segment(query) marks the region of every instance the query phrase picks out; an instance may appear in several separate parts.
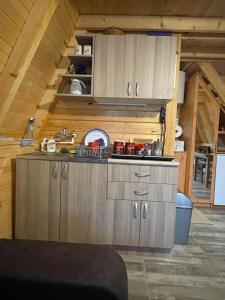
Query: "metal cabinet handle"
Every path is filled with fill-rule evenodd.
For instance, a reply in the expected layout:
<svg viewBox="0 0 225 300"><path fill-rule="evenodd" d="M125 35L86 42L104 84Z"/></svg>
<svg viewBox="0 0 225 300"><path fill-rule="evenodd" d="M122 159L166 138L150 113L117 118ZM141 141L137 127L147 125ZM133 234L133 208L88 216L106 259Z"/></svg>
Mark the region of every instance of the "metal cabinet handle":
<svg viewBox="0 0 225 300"><path fill-rule="evenodd" d="M55 163L53 167L52 173L52 177L56 179L57 179L58 175L58 171L57 173L58 169L58 163Z"/></svg>
<svg viewBox="0 0 225 300"><path fill-rule="evenodd" d="M149 173L143 173L135 172L135 176L138 177L148 177L152 175Z"/></svg>
<svg viewBox="0 0 225 300"><path fill-rule="evenodd" d="M145 191L134 191L134 194L138 196L142 196L147 195L151 192Z"/></svg>
<svg viewBox="0 0 225 300"><path fill-rule="evenodd" d="M144 202L143 212L142 216L144 220L145 219L147 218L147 205L149 204L145 203Z"/></svg>
<svg viewBox="0 0 225 300"><path fill-rule="evenodd" d="M130 82L128 82L127 91L127 95L130 96L130 92L132 92L130 90L131 86Z"/></svg>
<svg viewBox="0 0 225 300"><path fill-rule="evenodd" d="M133 205L133 218L135 218L136 220L137 216L137 212L138 204L136 201Z"/></svg>
<svg viewBox="0 0 225 300"><path fill-rule="evenodd" d="M64 164L62 172L62 177L63 179L67 179L67 174L68 164Z"/></svg>
<svg viewBox="0 0 225 300"><path fill-rule="evenodd" d="M139 92L139 83L138 82L136 83L135 92L136 96L138 96Z"/></svg>

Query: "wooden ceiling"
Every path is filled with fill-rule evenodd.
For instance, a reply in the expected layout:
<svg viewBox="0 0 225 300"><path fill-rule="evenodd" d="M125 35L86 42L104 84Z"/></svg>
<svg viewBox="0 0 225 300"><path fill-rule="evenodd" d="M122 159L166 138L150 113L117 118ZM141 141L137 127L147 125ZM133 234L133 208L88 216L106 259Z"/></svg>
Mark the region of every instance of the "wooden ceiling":
<svg viewBox="0 0 225 300"><path fill-rule="evenodd" d="M103 14L110 15L127 15L160 16L181 16L204 17L225 17L225 0L176 0L178 1L171 0L77 0L77 4L80 15L99 15Z"/></svg>

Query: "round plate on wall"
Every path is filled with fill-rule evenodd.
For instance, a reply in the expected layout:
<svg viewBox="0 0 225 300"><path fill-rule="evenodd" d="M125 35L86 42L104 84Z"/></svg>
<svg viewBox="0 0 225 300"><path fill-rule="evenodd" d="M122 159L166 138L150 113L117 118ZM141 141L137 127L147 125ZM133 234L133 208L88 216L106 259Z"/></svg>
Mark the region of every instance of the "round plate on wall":
<svg viewBox="0 0 225 300"><path fill-rule="evenodd" d="M84 144L87 145L88 145L89 142L92 142L101 140L104 145L103 144L100 146L105 146L105 147L109 146L110 142L109 136L108 135L104 130L97 128L95 128L86 133L86 135L84 137Z"/></svg>

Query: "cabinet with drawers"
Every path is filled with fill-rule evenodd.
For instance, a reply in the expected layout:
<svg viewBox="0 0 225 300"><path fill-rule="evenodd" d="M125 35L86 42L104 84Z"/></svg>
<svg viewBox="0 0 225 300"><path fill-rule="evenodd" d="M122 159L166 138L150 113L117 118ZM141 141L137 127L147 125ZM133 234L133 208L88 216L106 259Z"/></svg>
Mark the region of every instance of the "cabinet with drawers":
<svg viewBox="0 0 225 300"><path fill-rule="evenodd" d="M108 164L108 171L107 207L106 220L106 241L108 244L151 247L168 248L172 248L174 241L175 217L176 209L177 175L178 171L177 166L156 166L138 165Z"/></svg>
<svg viewBox="0 0 225 300"><path fill-rule="evenodd" d="M67 242L85 243L166 248L173 248L176 202L178 163L160 163L148 162L143 164L137 161L133 164L129 162L125 163L121 162L115 163L113 159L103 163L78 162L66 160L64 156L40 156L31 154L17 158L17 171L15 236L19 239L49 240Z"/></svg>

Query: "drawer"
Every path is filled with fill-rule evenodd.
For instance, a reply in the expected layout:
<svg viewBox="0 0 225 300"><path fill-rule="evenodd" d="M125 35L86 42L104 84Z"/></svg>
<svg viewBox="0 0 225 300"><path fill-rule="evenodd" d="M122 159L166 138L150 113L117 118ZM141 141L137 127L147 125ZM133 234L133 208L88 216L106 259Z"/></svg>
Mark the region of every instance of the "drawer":
<svg viewBox="0 0 225 300"><path fill-rule="evenodd" d="M157 184L136 183L124 182L108 182L107 197L108 199L119 200L135 200L133 201L142 200L149 201L170 202L176 202L177 185Z"/></svg>
<svg viewBox="0 0 225 300"><path fill-rule="evenodd" d="M154 183L177 184L178 171L178 167L164 166L158 166L126 165L108 164L108 181L122 181L129 182Z"/></svg>

